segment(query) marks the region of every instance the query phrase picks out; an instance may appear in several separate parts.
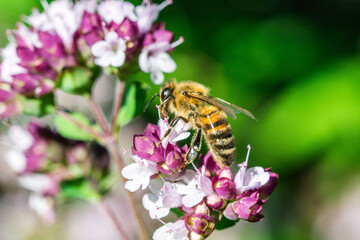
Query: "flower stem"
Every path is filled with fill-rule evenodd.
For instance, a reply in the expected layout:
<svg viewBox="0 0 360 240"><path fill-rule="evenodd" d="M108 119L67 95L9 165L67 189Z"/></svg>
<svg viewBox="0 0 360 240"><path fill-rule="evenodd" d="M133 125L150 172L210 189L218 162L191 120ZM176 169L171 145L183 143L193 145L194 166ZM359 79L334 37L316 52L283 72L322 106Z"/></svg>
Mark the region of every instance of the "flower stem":
<svg viewBox="0 0 360 240"><path fill-rule="evenodd" d="M94 116L96 120L103 132L107 135L111 135L110 128L109 130L108 124L102 111L93 99L94 98L90 98L89 100L89 104Z"/></svg>
<svg viewBox="0 0 360 240"><path fill-rule="evenodd" d="M117 144L118 140L117 136L112 133L111 132L103 114L101 110L94 101L90 98L90 107L96 120L104 132L107 136L105 142L108 149L112 158L115 162L117 167L123 183L127 180L122 176L121 172L124 167L124 162L120 154ZM149 237L146 228L142 219L141 215L138 210L138 207L133 196L133 193L129 191L126 191L127 194L132 207L133 213L137 221L138 225L141 235L141 239L145 240L149 240ZM120 108L120 104L118 107Z"/></svg>
<svg viewBox="0 0 360 240"><path fill-rule="evenodd" d="M104 200L103 200L99 202L100 207L101 207L111 220L116 228L118 234L120 238L120 239L127 240L129 239L126 235L122 227L115 214L111 208L111 207L106 204Z"/></svg>
<svg viewBox="0 0 360 240"><path fill-rule="evenodd" d="M116 122L118 114L120 110L123 94L124 87L124 83L121 81L117 79L116 78L116 83L114 100L112 114L111 124L111 128L114 133L116 132Z"/></svg>

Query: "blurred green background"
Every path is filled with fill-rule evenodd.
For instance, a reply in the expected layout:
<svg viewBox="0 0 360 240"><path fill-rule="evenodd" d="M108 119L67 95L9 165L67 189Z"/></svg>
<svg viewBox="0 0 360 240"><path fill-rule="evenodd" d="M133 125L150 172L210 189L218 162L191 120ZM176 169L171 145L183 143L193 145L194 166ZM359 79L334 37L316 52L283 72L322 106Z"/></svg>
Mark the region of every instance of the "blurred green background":
<svg viewBox="0 0 360 240"><path fill-rule="evenodd" d="M209 86L212 94L249 110L257 117L258 121L254 121L244 115L239 115L236 120L230 120L238 147L238 163L246 158L246 144L251 144L250 166L260 165L271 168L280 175L278 186L268 203L264 207L265 220L254 224L241 223L231 230L227 230L232 237L226 232L217 232L211 239L227 236L231 239L360 239L360 222L356 213L360 213L360 200L354 202L348 199L359 199L360 175L360 72L359 40L360 36L360 0L308 0L304 1L288 0L244 0L208 1L175 0L173 5L161 12L160 19L166 21L166 28L185 38L185 42L172 53L178 67L175 73L166 75L181 80L194 80ZM6 46L5 29L14 27L21 15L30 13L31 7L40 5L38 0L0 1L0 32L0 46ZM147 121L155 122L158 113L147 111ZM149 81L149 75L141 74L133 77ZM159 91L159 86L153 86L149 95Z"/></svg>

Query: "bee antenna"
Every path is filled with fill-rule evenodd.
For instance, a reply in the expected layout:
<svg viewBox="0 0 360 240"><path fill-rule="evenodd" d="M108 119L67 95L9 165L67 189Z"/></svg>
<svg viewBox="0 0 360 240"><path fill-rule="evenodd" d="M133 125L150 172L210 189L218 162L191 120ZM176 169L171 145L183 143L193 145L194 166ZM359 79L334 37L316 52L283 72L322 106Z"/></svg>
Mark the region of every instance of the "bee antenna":
<svg viewBox="0 0 360 240"><path fill-rule="evenodd" d="M143 110L144 113L154 99L155 97L159 97L161 96L157 93L153 95L153 96L149 101Z"/></svg>

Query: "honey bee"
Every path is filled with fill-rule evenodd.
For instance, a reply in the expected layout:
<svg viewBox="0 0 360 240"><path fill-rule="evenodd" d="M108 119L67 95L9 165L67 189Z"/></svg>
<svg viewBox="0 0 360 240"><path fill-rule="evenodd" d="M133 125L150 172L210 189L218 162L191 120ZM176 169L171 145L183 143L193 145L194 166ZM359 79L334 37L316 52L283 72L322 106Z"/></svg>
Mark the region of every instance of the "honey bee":
<svg viewBox="0 0 360 240"><path fill-rule="evenodd" d="M160 97L160 117L163 119L168 118L173 113L174 117L170 123L169 128L159 142L166 138L181 118L186 123L190 122L193 129L198 129L192 140L191 146L186 154L185 159L186 164L190 163L196 158L201 147L202 135L204 137L214 159L221 169L225 166L231 166L235 159L236 153L235 141L230 124L227 119L228 116L234 119L236 118L235 114L239 113L243 113L254 119L253 114L246 110L223 100L209 95L210 89L199 83L192 81L177 82L173 80L165 83L160 90L160 94L155 94L144 109L145 110L156 96Z"/></svg>

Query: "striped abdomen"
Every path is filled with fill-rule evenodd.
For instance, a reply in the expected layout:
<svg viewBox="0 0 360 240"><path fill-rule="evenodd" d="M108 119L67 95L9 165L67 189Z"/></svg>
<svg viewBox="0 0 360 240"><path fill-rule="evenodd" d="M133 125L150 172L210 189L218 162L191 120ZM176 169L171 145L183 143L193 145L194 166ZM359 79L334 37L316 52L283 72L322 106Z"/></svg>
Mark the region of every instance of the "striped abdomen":
<svg viewBox="0 0 360 240"><path fill-rule="evenodd" d="M231 127L228 122L226 114L221 110L213 106L206 106L200 114L200 121L202 125L202 130L206 140L214 159L221 168L225 166L230 166L234 161L236 153L235 141L233 136Z"/></svg>

